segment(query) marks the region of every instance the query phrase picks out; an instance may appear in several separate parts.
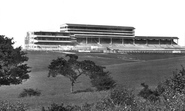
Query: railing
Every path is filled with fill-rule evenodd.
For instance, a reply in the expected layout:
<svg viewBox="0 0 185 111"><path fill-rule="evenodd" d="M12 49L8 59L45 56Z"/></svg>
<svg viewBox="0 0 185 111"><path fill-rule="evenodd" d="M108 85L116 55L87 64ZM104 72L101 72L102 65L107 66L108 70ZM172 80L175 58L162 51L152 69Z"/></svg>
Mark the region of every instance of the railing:
<svg viewBox="0 0 185 111"><path fill-rule="evenodd" d="M33 42L37 43L35 42L61 42L61 43L65 42L69 43L74 42L76 42L76 40L70 40L66 41L58 40L36 40Z"/></svg>
<svg viewBox="0 0 185 111"><path fill-rule="evenodd" d="M106 32L86 32L80 31L82 32L76 31L70 31L70 33L79 34L85 34L83 35L88 34L102 35L111 35L116 36L114 35L125 36L133 36L136 34L132 33L120 33L108 32L110 33Z"/></svg>
<svg viewBox="0 0 185 111"><path fill-rule="evenodd" d="M58 35L57 36L51 35L35 35L35 37L49 37L47 38L53 37L66 38L70 38L70 36L66 36Z"/></svg>

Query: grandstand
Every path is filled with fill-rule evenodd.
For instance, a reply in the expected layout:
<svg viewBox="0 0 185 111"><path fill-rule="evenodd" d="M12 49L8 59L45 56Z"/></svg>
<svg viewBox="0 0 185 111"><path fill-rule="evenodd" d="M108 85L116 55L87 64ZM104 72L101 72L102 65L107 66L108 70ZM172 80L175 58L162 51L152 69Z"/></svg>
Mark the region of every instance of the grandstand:
<svg viewBox="0 0 185 111"><path fill-rule="evenodd" d="M178 37L148 36L135 36L135 29L134 27L126 26L115 26L99 25L77 24L64 24L60 26L60 32L49 32L45 31L35 32L28 32L26 37L25 40L25 48L28 50L62 50L66 51L93 52L117 52L126 53L130 52L135 53L141 52L148 53L154 53L152 52L159 53L180 53L184 51L184 48L180 47L178 44Z"/></svg>

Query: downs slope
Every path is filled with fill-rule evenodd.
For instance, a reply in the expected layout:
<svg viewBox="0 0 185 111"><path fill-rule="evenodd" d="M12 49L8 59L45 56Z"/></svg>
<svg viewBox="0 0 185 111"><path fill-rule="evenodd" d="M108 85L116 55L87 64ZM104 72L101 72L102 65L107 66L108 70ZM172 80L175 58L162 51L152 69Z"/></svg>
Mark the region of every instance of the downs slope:
<svg viewBox="0 0 185 111"><path fill-rule="evenodd" d="M32 72L30 74L30 79L23 83L24 84L13 86L15 85L9 86L1 86L0 97L1 100L21 101L29 104L33 108L39 108L42 106L47 106L54 102L56 103L60 103L62 102L72 104L81 104L85 102L92 102L96 101L100 98L104 97L107 93L106 91L98 92L83 92L74 94L70 94L70 81L62 76L59 76L55 78L47 78L48 69L47 68L50 62L58 57L65 57L65 54L53 52L28 52L29 59L28 64L32 68ZM79 60L91 60L100 65L106 66L106 69L112 73L111 77L112 76L117 82L119 84L125 85L135 89L141 89L140 85L143 81L150 85L155 86L159 82L171 76L173 71L180 68L180 64L185 66L185 55L163 54L134 54L136 55L128 54L94 54L96 53L91 54L83 53L85 54L79 53L81 54L76 54L79 56ZM24 88L30 88L37 89L41 90L41 96L35 97L17 98ZM91 87L89 80L86 76L81 76L75 86L74 90L78 91L87 89Z"/></svg>
<svg viewBox="0 0 185 111"><path fill-rule="evenodd" d="M166 78L168 78L173 75L173 71L174 71L177 69L181 69L181 65L185 66L185 56L181 57L179 57L164 59L153 60L138 62L126 63L114 65L108 65L107 68L111 73L112 71L112 75L116 81L120 84L125 84L123 85L129 86L133 88L140 88L140 84L143 82L147 83L150 86L155 86L160 82L161 82Z"/></svg>

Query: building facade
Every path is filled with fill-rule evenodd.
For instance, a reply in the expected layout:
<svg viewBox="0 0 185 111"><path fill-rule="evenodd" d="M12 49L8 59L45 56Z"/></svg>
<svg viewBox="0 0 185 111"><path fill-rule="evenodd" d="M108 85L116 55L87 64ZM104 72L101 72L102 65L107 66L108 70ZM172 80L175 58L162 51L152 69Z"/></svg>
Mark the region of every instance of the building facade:
<svg viewBox="0 0 185 111"><path fill-rule="evenodd" d="M124 41L129 43L131 38L132 40L135 36L135 29L134 27L118 26L113 26L99 25L95 25L77 24L65 24L60 26L60 32L67 32L74 36L77 40L78 43L83 44L117 44L123 43L123 39L125 39Z"/></svg>
<svg viewBox="0 0 185 111"><path fill-rule="evenodd" d="M120 50L131 50L136 49L138 50L143 49L154 50L172 48L170 49L181 47L179 46L178 45L178 37L172 37L150 36L135 36L135 29L134 27L124 26L115 26L99 25L77 24L64 24L60 26L60 32L48 32L44 31L40 32L28 32L26 37L25 40L25 48L28 50L77 50L75 51L84 50L103 50L110 49L115 50L113 49Z"/></svg>

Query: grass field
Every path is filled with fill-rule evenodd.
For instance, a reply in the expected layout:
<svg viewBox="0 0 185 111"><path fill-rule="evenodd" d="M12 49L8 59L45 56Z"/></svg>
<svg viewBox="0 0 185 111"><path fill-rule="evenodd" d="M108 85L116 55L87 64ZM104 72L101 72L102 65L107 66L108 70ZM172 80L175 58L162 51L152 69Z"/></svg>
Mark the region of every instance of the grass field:
<svg viewBox="0 0 185 111"><path fill-rule="evenodd" d="M34 109L39 109L43 106L47 106L53 102L58 103L63 102L67 104L81 104L85 102L94 102L103 97L107 95L107 91L97 92L85 92L73 94L70 94L70 81L67 79L61 76L54 78L47 78L48 69L47 68L52 59L56 59L58 57L65 57L65 54L61 53L53 52L28 52L29 61L27 62L30 67L32 67L30 75L30 79L20 85L4 86L0 86L0 99L3 100L20 101L28 104ZM177 54L102 54L90 53L92 54L86 53L78 53L79 60L91 60L100 65L106 66L106 70L110 71L112 76L116 81L119 84L125 85L136 90L137 91L141 89L140 83L145 82L151 86L154 87L161 81L171 76L173 71L180 68L180 64L185 66L185 55ZM18 98L19 93L25 88L30 88L37 89L41 90L41 96L37 97ZM74 90L78 91L86 89L91 87L89 80L86 76L81 76L75 86Z"/></svg>

